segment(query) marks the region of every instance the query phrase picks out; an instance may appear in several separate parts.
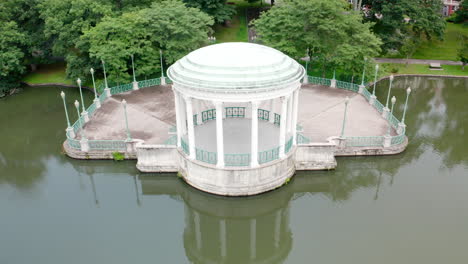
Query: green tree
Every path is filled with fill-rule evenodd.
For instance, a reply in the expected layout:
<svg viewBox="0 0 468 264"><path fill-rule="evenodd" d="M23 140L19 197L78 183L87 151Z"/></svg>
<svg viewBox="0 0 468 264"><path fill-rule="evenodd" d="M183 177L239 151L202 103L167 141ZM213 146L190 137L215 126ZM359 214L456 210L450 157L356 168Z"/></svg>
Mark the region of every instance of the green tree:
<svg viewBox="0 0 468 264"><path fill-rule="evenodd" d="M73 79L80 77L84 78L89 75L88 72L89 65L96 64L96 61L91 60L89 55L87 49L77 48L76 43L83 34L83 32L95 26L101 21L103 17L113 15L112 6L109 2L105 1L83 0L44 0L39 3L40 14L45 22L44 35L51 40L53 55L65 57L67 64L67 76Z"/></svg>
<svg viewBox="0 0 468 264"><path fill-rule="evenodd" d="M462 1L460 5L458 10L455 12L456 16L456 21L457 23L464 22L468 21L468 1L464 0L465 1Z"/></svg>
<svg viewBox="0 0 468 264"><path fill-rule="evenodd" d="M226 0L183 0L187 5L188 7L192 7L197 8L211 16L215 19L216 23L222 23L227 20L230 20L235 11L233 7L226 4Z"/></svg>
<svg viewBox="0 0 468 264"><path fill-rule="evenodd" d="M295 58L303 57L308 48L311 53L311 58L322 65L322 73L326 66L337 67L354 72L363 67L364 57L375 57L380 51L381 41L370 30L371 24L362 22L362 17L355 12L347 10L349 7L345 1L308 0L291 0L283 2L280 6L274 6L267 12L262 13L253 23L261 41L267 45L278 49Z"/></svg>
<svg viewBox="0 0 468 264"><path fill-rule="evenodd" d="M210 26L214 23L212 18L195 8L187 8L184 3L174 0L170 0L159 3L155 3L149 8L126 13L118 17L107 17L95 27L91 28L85 32L78 44L79 48L85 49L89 48L90 56L98 60L106 61L110 79L117 82L128 82L130 78L130 56L135 55L137 68L136 73L141 77L149 77L160 70L159 59L159 51L163 50L165 62L169 64L180 58L190 51L199 47L206 43L208 34L211 30Z"/></svg>
<svg viewBox="0 0 468 264"><path fill-rule="evenodd" d="M467 63L468 65L468 36L462 35L460 36L461 40L460 47L458 51L458 56L460 60L462 63L462 69L464 70Z"/></svg>
<svg viewBox="0 0 468 264"><path fill-rule="evenodd" d="M435 37L442 40L445 30L445 21L441 12L444 3L440 0L367 0L366 4L370 4L371 8L365 15L367 20L375 23L374 32L383 40L384 44L382 47L385 51L392 50L399 50L401 46L405 43L407 34L413 34L415 38L419 38L424 37L429 40Z"/></svg>
<svg viewBox="0 0 468 264"><path fill-rule="evenodd" d="M0 31L2 35L0 39L0 93L5 92L17 85L21 73L24 73L24 64L23 62L25 55L22 48L26 41L25 35L21 33L15 21L11 21L9 22L0 23Z"/></svg>
<svg viewBox="0 0 468 264"><path fill-rule="evenodd" d="M44 33L44 21L39 15L38 0L9 0L0 2L0 23L4 23L12 21L16 23L18 31L23 35L24 43L21 47L24 53L24 58L23 65L30 65L32 70L35 70L37 64L42 63L47 63L51 53L49 48L50 44Z"/></svg>

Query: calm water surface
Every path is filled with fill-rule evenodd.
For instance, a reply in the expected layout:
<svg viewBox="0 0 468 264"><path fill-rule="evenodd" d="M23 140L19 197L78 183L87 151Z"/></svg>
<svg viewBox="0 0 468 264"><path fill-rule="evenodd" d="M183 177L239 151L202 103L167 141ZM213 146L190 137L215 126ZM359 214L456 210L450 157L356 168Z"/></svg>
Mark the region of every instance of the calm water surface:
<svg viewBox="0 0 468 264"><path fill-rule="evenodd" d="M407 119L410 146L401 155L381 157L339 158L337 170L328 172L301 172L286 186L278 190L250 198L223 198L205 194L191 188L173 175L140 174L135 167L135 161L75 161L64 156L61 149L66 123L58 88L26 89L23 93L0 101L0 264L48 263L349 263L468 263L468 88L468 80L428 78L396 78L393 93L398 97L397 116L401 116L406 86L413 87ZM71 102L80 96L77 91L66 89L71 115L76 118ZM383 81L377 88L378 97L385 102L387 82ZM92 93L86 93L87 105L92 101Z"/></svg>

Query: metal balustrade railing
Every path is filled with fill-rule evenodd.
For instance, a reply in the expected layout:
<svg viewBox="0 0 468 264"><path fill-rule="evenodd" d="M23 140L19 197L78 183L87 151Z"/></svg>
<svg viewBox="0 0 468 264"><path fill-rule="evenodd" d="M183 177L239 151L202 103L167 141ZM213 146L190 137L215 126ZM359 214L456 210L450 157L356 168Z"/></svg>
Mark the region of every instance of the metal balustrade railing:
<svg viewBox="0 0 468 264"><path fill-rule="evenodd" d="M261 164L269 162L275 160L279 158L279 145L278 147L272 148L272 149L260 152L259 151L258 158L258 163Z"/></svg>
<svg viewBox="0 0 468 264"><path fill-rule="evenodd" d="M123 151L127 150L125 140L88 140L89 150ZM111 94L117 94L129 91L133 89L133 83L121 85L110 87ZM75 122L72 126L75 135L80 135L82 129L85 124L83 115L81 116ZM160 78L155 78L155 79L140 81L139 84L139 88L143 88L160 84ZM74 149L81 150L80 140L74 139L67 133L67 142L69 147ZM97 90L102 92L101 93L98 98L101 104L107 99L108 95L104 92L104 84L99 85ZM97 108L96 104L94 102L85 110L88 112L88 116L90 117L96 112ZM167 84L173 83L168 79L166 79ZM188 154L188 147L187 152Z"/></svg>
<svg viewBox="0 0 468 264"><path fill-rule="evenodd" d="M225 166L248 166L250 165L250 161L251 159L250 154L225 154L224 157Z"/></svg>
<svg viewBox="0 0 468 264"><path fill-rule="evenodd" d="M125 150L125 140L88 140L90 150L111 150L118 151ZM371 137L346 137L347 142L346 146L358 146L362 147L377 146L382 146L384 138L383 136ZM250 161L250 154L225 154L225 162L227 166L246 166ZM259 163L264 163L278 158L279 154L279 146L270 150L259 152ZM245 117L245 107L230 107L226 107L226 117ZM348 90L355 92L359 92L359 85L351 83L336 80L336 84L337 88ZM133 83L115 86L110 88L111 94L117 94L129 91L133 89ZM309 83L331 86L331 79L321 78L320 77L308 76ZM142 88L159 85L162 83L159 77L154 79L139 81L138 86ZM391 145L395 145L402 144L405 139L405 129L403 127L399 134L391 138ZM210 109L202 112L202 122L216 119L216 109ZM75 135L79 135L81 130L84 125L84 118L81 116L72 126ZM80 149L80 141L72 138L67 132L67 142L70 147L76 149ZM271 114L270 110L258 109L258 118L262 120L268 121ZM389 115L388 121L392 127L398 131L400 122L394 115ZM297 132L297 144L304 144L310 143L310 139ZM384 107L380 101L375 100L373 106L379 113L383 112ZM97 108L94 102L87 109L88 115L91 116L96 112ZM368 101L372 97L368 89L363 89L362 94ZM274 125L280 125L281 115L274 113ZM185 153L189 154L189 148L186 142L182 140L182 148ZM102 92L98 99L102 104L107 98L107 94ZM292 137L285 146L285 150L289 151L292 145ZM176 144L176 138L171 137L168 144ZM166 77L166 84L173 84L170 79ZM197 124L197 116L194 114L194 124ZM102 84L98 89L103 92ZM228 163L234 165L228 165L227 159L232 160ZM232 111L232 113L228 114L228 111ZM245 161L247 156L249 161Z"/></svg>
<svg viewBox="0 0 468 264"><path fill-rule="evenodd" d="M208 110L202 111L202 121L203 123L208 121L211 120L215 120L216 118L216 109L210 109Z"/></svg>
<svg viewBox="0 0 468 264"><path fill-rule="evenodd" d="M215 152L211 152L196 148L196 160L215 165L217 162L217 153Z"/></svg>
<svg viewBox="0 0 468 264"><path fill-rule="evenodd" d="M227 118L245 118L245 107L225 107L226 117Z"/></svg>
<svg viewBox="0 0 468 264"><path fill-rule="evenodd" d="M258 115L257 113L258 119L266 121L269 121L270 115L270 111L263 109L258 109Z"/></svg>

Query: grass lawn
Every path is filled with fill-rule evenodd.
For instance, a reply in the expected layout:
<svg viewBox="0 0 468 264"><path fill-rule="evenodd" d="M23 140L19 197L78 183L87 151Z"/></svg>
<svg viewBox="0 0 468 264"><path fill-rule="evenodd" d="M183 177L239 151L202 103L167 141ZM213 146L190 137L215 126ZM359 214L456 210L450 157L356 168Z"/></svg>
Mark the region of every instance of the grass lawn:
<svg viewBox="0 0 468 264"><path fill-rule="evenodd" d="M235 8L237 13L232 18L230 26L228 27L218 24L213 27L214 31L215 31L214 36L216 37L217 43L228 42L248 42L248 33L247 24L246 9L250 7L259 7L262 5L261 2L252 3L242 0L228 0L228 3L232 3Z"/></svg>
<svg viewBox="0 0 468 264"><path fill-rule="evenodd" d="M403 64L395 64L385 63L381 64L383 69L382 73L385 75L390 75L392 71L395 74L419 74L442 75L449 75L464 76L468 76L468 66L463 71L461 66L442 65L443 70L430 70L428 65L416 64L411 64L407 65ZM394 71L397 70L397 72Z"/></svg>
<svg viewBox="0 0 468 264"><path fill-rule="evenodd" d="M444 41L434 40L425 43L420 46L413 56L413 58L418 59L434 59L449 60L458 61L457 55L458 49L460 45L460 35L468 35L468 26L460 24L447 23L447 26L444 38Z"/></svg>
<svg viewBox="0 0 468 264"><path fill-rule="evenodd" d="M54 63L56 64L45 65L41 65L39 69L35 72L28 73L23 79L22 81L32 84L52 83L73 84L73 81L66 78L65 67L65 63Z"/></svg>

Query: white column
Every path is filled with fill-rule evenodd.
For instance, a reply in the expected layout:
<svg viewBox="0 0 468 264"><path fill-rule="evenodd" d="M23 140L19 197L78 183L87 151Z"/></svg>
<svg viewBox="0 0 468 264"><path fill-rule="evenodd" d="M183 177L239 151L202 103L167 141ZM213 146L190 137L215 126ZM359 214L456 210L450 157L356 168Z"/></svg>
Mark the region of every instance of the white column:
<svg viewBox="0 0 468 264"><path fill-rule="evenodd" d="M177 136L177 147L181 147L182 128L181 121L181 116L180 101L180 97L178 92L174 89L173 88L175 106L176 114L176 118Z"/></svg>
<svg viewBox="0 0 468 264"><path fill-rule="evenodd" d="M284 159L285 155L285 137L286 127L287 103L288 97L281 97L281 104L282 102L281 109L280 127L279 144L279 157Z"/></svg>
<svg viewBox="0 0 468 264"><path fill-rule="evenodd" d="M287 118L287 140L289 140L289 137L292 131L292 120L293 106L293 102L294 98L292 93L289 97L288 101Z"/></svg>
<svg viewBox="0 0 468 264"><path fill-rule="evenodd" d="M217 167L224 167L224 143L223 118L223 114L222 110L223 104L222 102L214 102L216 109L216 130L217 150Z"/></svg>
<svg viewBox="0 0 468 264"><path fill-rule="evenodd" d="M250 222L250 257L252 260L256 258L256 219L251 219Z"/></svg>
<svg viewBox="0 0 468 264"><path fill-rule="evenodd" d="M251 167L257 167L258 165L258 113L257 115L258 111L259 102L257 101L252 101L251 104L251 156Z"/></svg>
<svg viewBox="0 0 468 264"><path fill-rule="evenodd" d="M269 122L274 123L274 104L275 100L274 98L269 100L270 105L268 106L270 107L269 110Z"/></svg>
<svg viewBox="0 0 468 264"><path fill-rule="evenodd" d="M184 99L182 96L179 96L179 104L181 115L180 121L181 125L181 130L182 136L186 135L187 133L187 128L186 113L187 113L185 100Z"/></svg>
<svg viewBox="0 0 468 264"><path fill-rule="evenodd" d="M292 127L293 141L293 145L297 145L297 125L298 113L299 93L300 89L299 88L294 92L293 97L293 118Z"/></svg>
<svg viewBox="0 0 468 264"><path fill-rule="evenodd" d="M227 255L226 238L226 223L225 219L222 219L220 222L220 235L221 253L221 257L225 258Z"/></svg>
<svg viewBox="0 0 468 264"><path fill-rule="evenodd" d="M195 159L196 155L195 146L195 140L194 131L193 118L189 117L193 117L192 100L192 98L188 97L186 99L185 97L187 112L186 110L187 116L188 130L188 134L189 146L190 156L189 154L190 159Z"/></svg>

